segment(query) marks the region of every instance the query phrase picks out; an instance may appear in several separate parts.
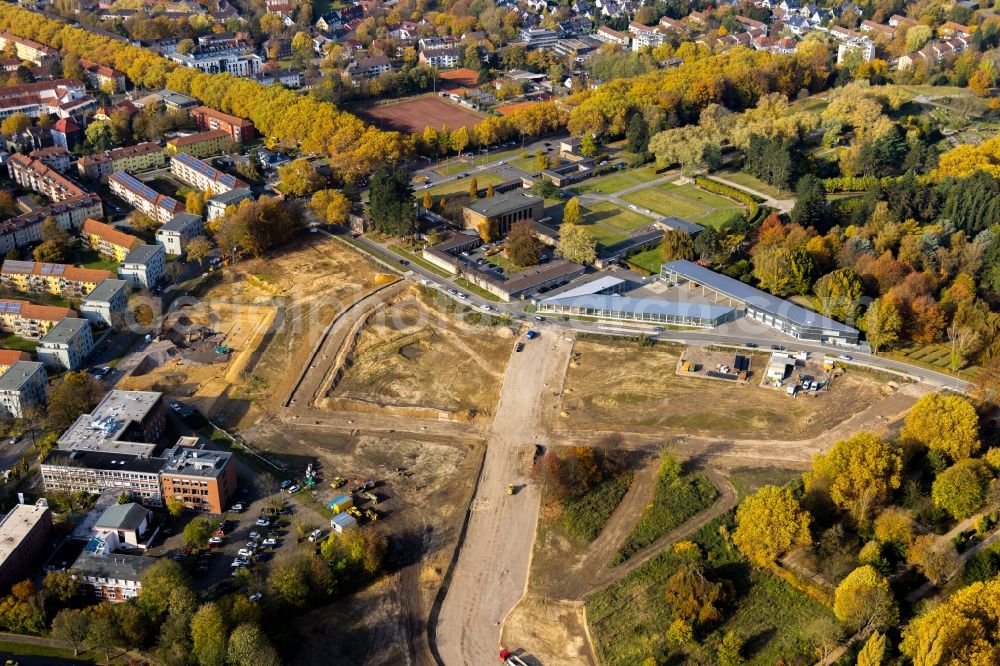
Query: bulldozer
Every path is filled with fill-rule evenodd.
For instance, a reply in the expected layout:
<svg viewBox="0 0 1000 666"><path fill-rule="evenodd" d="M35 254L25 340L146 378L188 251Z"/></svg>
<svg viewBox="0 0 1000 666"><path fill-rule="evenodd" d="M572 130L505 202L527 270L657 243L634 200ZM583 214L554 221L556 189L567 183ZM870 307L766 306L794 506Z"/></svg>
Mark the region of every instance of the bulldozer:
<svg viewBox="0 0 1000 666"><path fill-rule="evenodd" d="M361 510L353 506L347 509L348 514L356 519L360 519L362 516Z"/></svg>
<svg viewBox="0 0 1000 666"><path fill-rule="evenodd" d="M365 510L364 514L367 519L373 522L377 521L381 515L374 510L369 508Z"/></svg>
<svg viewBox="0 0 1000 666"><path fill-rule="evenodd" d="M332 488L336 489L341 487L347 483L347 481L344 477L336 476L330 484Z"/></svg>
<svg viewBox="0 0 1000 666"><path fill-rule="evenodd" d="M507 495L514 495L515 493L515 485L513 484L508 484L507 489Z"/></svg>

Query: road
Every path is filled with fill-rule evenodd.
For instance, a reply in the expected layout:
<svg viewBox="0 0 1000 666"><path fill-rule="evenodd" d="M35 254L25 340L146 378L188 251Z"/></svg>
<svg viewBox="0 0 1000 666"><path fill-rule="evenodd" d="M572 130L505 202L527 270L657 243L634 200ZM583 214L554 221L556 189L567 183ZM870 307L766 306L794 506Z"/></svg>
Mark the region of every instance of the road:
<svg viewBox="0 0 1000 666"><path fill-rule="evenodd" d="M543 443L539 397L549 383L565 372L573 342L550 332L526 344L523 352L512 354L504 379L495 419L488 435L486 454L470 510L471 516L468 526L434 632L438 656L443 663L451 666L494 663L497 659L502 621L521 597L526 587L540 501L540 490L527 480L527 474L536 443ZM507 485L518 484L516 495L507 495Z"/></svg>

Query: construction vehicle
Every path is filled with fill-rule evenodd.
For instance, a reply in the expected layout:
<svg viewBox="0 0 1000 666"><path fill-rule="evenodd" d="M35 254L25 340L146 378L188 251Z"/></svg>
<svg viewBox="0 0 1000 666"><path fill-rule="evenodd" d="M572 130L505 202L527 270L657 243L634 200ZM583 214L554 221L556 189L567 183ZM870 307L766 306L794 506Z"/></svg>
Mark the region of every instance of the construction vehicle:
<svg viewBox="0 0 1000 666"><path fill-rule="evenodd" d="M379 497L375 494L369 491L365 491L362 495L364 498L370 501L374 504L377 505L379 501Z"/></svg>
<svg viewBox="0 0 1000 666"><path fill-rule="evenodd" d="M367 519L373 522L377 521L380 517L380 514L376 511L370 508L365 510L364 514Z"/></svg>
<svg viewBox="0 0 1000 666"><path fill-rule="evenodd" d="M526 666L528 664L505 648L500 653L500 659L506 666Z"/></svg>
<svg viewBox="0 0 1000 666"><path fill-rule="evenodd" d="M347 513L356 519L360 519L362 516L361 510L353 506L347 509Z"/></svg>
<svg viewBox="0 0 1000 666"><path fill-rule="evenodd" d="M343 486L348 482L344 477L336 476L330 484L332 488L336 489Z"/></svg>
<svg viewBox="0 0 1000 666"><path fill-rule="evenodd" d="M507 489L507 495L513 495L515 492L515 485L513 484L508 484Z"/></svg>

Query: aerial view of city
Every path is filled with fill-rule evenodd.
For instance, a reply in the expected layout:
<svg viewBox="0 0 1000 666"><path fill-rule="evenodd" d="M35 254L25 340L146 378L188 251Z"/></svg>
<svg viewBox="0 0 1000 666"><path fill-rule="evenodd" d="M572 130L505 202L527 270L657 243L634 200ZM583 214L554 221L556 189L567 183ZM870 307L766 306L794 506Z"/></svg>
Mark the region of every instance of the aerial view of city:
<svg viewBox="0 0 1000 666"><path fill-rule="evenodd" d="M0 665L116 664L120 666L1000 666L1000 7L987 0L247 0L5 0L0 8Z"/></svg>

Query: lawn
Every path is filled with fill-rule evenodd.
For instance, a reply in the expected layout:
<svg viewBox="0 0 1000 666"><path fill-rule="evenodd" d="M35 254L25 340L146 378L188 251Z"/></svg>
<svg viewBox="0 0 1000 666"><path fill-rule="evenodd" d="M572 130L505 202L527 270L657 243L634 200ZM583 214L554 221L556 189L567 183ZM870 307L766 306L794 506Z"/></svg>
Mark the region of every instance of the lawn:
<svg viewBox="0 0 1000 666"><path fill-rule="evenodd" d="M705 226L717 227L727 220L735 213L741 212L745 209L738 203L722 196L707 192L691 184L680 185L666 184L643 189L621 197L626 201L664 216L675 216Z"/></svg>
<svg viewBox="0 0 1000 666"><path fill-rule="evenodd" d="M568 500L563 503L563 513L560 520L567 533L583 545L594 540L626 494L634 476L629 472L604 481L582 497Z"/></svg>
<svg viewBox="0 0 1000 666"><path fill-rule="evenodd" d="M612 175L589 179L582 184L571 189L576 194L594 193L599 194L611 194L639 184L643 182L635 178L628 172L623 172Z"/></svg>
<svg viewBox="0 0 1000 666"><path fill-rule="evenodd" d="M673 216L692 221L702 216L707 212L705 208L695 203L670 194L662 190L650 188L632 193L621 197L626 201L664 216Z"/></svg>
<svg viewBox="0 0 1000 666"><path fill-rule="evenodd" d="M114 260L99 254L96 250L89 249L78 249L76 252L76 265L89 269L106 270L117 274L118 263Z"/></svg>
<svg viewBox="0 0 1000 666"><path fill-rule="evenodd" d="M47 658L88 663L103 662L103 653L99 650L84 651L78 656L74 658L72 649L43 646L25 642L2 640L0 644L0 651L14 657L25 656ZM43 663L43 660L32 660L32 663ZM7 663L18 663L13 658ZM112 650L113 655L118 650Z"/></svg>
<svg viewBox="0 0 1000 666"><path fill-rule="evenodd" d="M718 173L718 176L771 197L781 199L786 199L794 197L794 193L786 190L780 190L749 174L741 171L736 171L727 170Z"/></svg>
<svg viewBox="0 0 1000 666"><path fill-rule="evenodd" d="M633 255L627 259L629 262L647 270L654 275L659 274L661 264L664 262L659 247L655 247Z"/></svg>
<svg viewBox="0 0 1000 666"><path fill-rule="evenodd" d="M585 213L583 217L584 227L593 238L602 246L608 246L624 240L628 237L619 231L629 230L650 223L650 219L633 212L624 209L610 202L599 202L584 206Z"/></svg>
<svg viewBox="0 0 1000 666"><path fill-rule="evenodd" d="M457 161L434 169L435 172L443 176L451 176L465 171L470 168L470 164L466 161Z"/></svg>
<svg viewBox="0 0 1000 666"><path fill-rule="evenodd" d="M816 662L810 632L818 623L835 621L829 609L815 602L765 570L751 567L726 537L733 529L733 512L729 513L707 524L690 538L701 548L708 575L712 580L729 580L733 586L727 600L722 621L708 635L695 633L696 643L682 647L669 642L666 635L673 618L663 602L663 592L667 580L676 570L678 559L671 549L666 549L618 582L590 596L586 602L588 620L599 662L608 666L632 666L652 657L656 663L716 663L718 645L725 633L734 631L744 642L743 655L747 665L810 664Z"/></svg>
<svg viewBox="0 0 1000 666"><path fill-rule="evenodd" d="M652 500L646 507L639 521L616 554L612 564L617 565L627 560L633 555L710 506L718 494L716 489L703 473L682 473L680 465L671 457L665 454L661 463L660 473Z"/></svg>
<svg viewBox="0 0 1000 666"><path fill-rule="evenodd" d="M11 334L0 338L0 348L5 349L10 349L20 351L25 351L35 353L38 341L30 339L24 338Z"/></svg>
<svg viewBox="0 0 1000 666"><path fill-rule="evenodd" d="M387 249L403 257L412 263L418 265L427 270L441 277L451 277L452 274L448 273L442 269L426 261L419 255L409 251L398 245L390 245Z"/></svg>
<svg viewBox="0 0 1000 666"><path fill-rule="evenodd" d="M904 348L890 352L886 355L912 364L947 374L951 374L949 367L950 357L950 350L948 344L936 343L926 345ZM972 381L979 372L979 367L971 366L959 370L956 376L967 381Z"/></svg>
<svg viewBox="0 0 1000 666"><path fill-rule="evenodd" d="M456 285L469 292L477 295L487 300L494 302L501 302L500 298L492 293L483 289L463 278L459 278L455 280Z"/></svg>
<svg viewBox="0 0 1000 666"><path fill-rule="evenodd" d="M509 273L515 273L524 270L524 267L517 266L507 258L503 252L498 252L496 253L485 257L487 262L503 269Z"/></svg>

